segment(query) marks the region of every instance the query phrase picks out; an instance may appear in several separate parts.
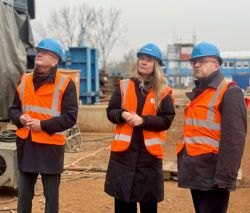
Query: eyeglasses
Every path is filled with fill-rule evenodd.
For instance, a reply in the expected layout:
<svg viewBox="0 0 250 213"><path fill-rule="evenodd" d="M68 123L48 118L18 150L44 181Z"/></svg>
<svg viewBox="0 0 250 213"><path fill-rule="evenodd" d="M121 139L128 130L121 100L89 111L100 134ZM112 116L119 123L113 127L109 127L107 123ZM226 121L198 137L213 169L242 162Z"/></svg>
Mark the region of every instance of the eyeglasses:
<svg viewBox="0 0 250 213"><path fill-rule="evenodd" d="M52 52L48 50L44 49L37 49L35 50L36 54L49 55L56 59L57 59L57 56Z"/></svg>
<svg viewBox="0 0 250 213"><path fill-rule="evenodd" d="M198 63L201 65L208 63L219 63L216 61L209 60L203 59L199 59L191 61L190 62L191 66L193 66L197 64Z"/></svg>

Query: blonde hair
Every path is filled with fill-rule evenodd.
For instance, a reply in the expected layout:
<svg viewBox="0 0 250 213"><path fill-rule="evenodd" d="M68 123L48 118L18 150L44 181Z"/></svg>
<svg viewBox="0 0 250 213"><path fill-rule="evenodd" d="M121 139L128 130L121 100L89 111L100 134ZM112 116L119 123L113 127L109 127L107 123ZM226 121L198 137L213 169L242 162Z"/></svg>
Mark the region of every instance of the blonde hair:
<svg viewBox="0 0 250 213"><path fill-rule="evenodd" d="M153 73L153 83L152 87L154 91L155 95L155 108L156 110L160 109L161 99L162 94L167 85L167 80L164 73L161 68L158 62L155 60L154 68ZM137 62L135 62L130 71L130 77L131 77L140 81L141 82L143 82L143 79L138 70L138 59Z"/></svg>

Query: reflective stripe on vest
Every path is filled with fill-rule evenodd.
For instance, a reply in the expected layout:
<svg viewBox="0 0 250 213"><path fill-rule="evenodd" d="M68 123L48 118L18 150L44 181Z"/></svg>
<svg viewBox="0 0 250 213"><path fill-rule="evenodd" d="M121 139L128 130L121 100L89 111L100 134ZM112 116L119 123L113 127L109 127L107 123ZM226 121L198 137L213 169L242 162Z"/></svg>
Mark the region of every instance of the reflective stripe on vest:
<svg viewBox="0 0 250 213"><path fill-rule="evenodd" d="M57 110L59 98L60 90L65 82L67 78L65 78L67 77L62 75L59 82L58 86L55 88L53 96L52 105L51 109L37 106L25 105L24 107L22 104L22 113L24 113L28 111L49 115L53 117L56 116L58 116L62 113ZM29 74L25 76L24 77L24 78L20 85L20 96L21 102L23 102L24 92L24 87L26 83L27 78Z"/></svg>
<svg viewBox="0 0 250 213"><path fill-rule="evenodd" d="M196 119L187 118L185 121L185 124L190 125L202 127L205 127L212 130L220 130L221 126L220 128L220 124L216 123L214 123L214 122L210 120L206 120Z"/></svg>
<svg viewBox="0 0 250 213"><path fill-rule="evenodd" d="M25 78L21 81L20 86L20 101L23 102L24 96L24 89L25 85L28 75L32 75L30 74L26 74L26 76L25 74L23 78Z"/></svg>
<svg viewBox="0 0 250 213"><path fill-rule="evenodd" d="M131 136L126 135L122 134L115 134L114 136L114 140L122 140L122 141L130 143L131 139Z"/></svg>
<svg viewBox="0 0 250 213"><path fill-rule="evenodd" d="M195 143L202 144L200 143L210 145L215 147L218 148L219 146L219 141L209 137L197 136L193 136L195 137L184 137L184 143L191 144L197 144Z"/></svg>
<svg viewBox="0 0 250 213"><path fill-rule="evenodd" d="M127 87L128 89L128 84L130 80L128 79L124 79L126 80L123 80L121 91L122 91L121 97L122 95L122 100L121 104L122 108L125 108L125 102L124 97L126 97Z"/></svg>
<svg viewBox="0 0 250 213"><path fill-rule="evenodd" d="M163 145L164 143L164 141L162 141L158 138L153 138L151 139L146 139L145 142L146 146L157 145L158 144Z"/></svg>

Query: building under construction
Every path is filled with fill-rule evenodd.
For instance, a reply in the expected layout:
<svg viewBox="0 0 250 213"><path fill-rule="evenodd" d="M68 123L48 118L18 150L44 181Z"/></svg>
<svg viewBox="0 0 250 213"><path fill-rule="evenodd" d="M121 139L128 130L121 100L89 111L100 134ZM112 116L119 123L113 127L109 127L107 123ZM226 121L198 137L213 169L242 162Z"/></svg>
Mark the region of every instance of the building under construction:
<svg viewBox="0 0 250 213"><path fill-rule="evenodd" d="M167 46L167 53L165 63L165 67L164 69L168 77L169 83L171 87L186 87L190 85L192 81L192 77L190 72L191 68L189 61L189 60L191 56L192 49L193 49L196 43L196 37L197 36L194 35L190 36L184 36L180 38L175 38L174 44L172 44Z"/></svg>

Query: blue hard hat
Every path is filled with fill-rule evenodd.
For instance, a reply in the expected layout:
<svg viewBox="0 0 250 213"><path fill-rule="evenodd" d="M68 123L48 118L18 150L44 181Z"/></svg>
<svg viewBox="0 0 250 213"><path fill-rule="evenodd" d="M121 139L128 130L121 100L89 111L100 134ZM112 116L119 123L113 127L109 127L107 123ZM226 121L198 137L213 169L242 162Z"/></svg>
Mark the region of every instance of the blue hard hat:
<svg viewBox="0 0 250 213"><path fill-rule="evenodd" d="M138 57L142 54L144 54L152 56L159 60L160 65L164 64L162 62L162 55L161 51L159 47L152 43L149 43L147 44L140 48L140 49L137 53L137 57Z"/></svg>
<svg viewBox="0 0 250 213"><path fill-rule="evenodd" d="M221 58L219 49L213 44L208 42L201 42L197 46L196 45L192 51L191 58L190 60L192 61L193 59L201 57L212 56L218 58L220 65L223 63L223 59Z"/></svg>
<svg viewBox="0 0 250 213"><path fill-rule="evenodd" d="M50 51L54 53L59 56L60 60L61 60L64 55L64 51L61 45L58 41L55 40L50 38L46 38L46 39L41 40L38 44L36 48L41 49L49 50Z"/></svg>

